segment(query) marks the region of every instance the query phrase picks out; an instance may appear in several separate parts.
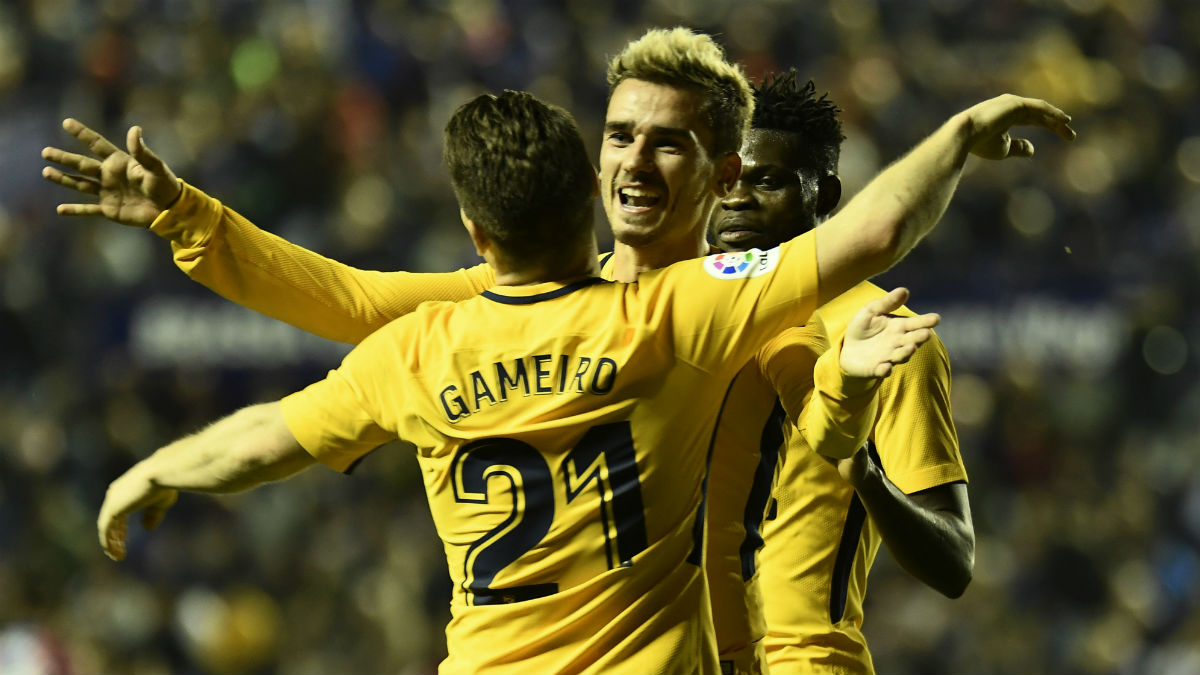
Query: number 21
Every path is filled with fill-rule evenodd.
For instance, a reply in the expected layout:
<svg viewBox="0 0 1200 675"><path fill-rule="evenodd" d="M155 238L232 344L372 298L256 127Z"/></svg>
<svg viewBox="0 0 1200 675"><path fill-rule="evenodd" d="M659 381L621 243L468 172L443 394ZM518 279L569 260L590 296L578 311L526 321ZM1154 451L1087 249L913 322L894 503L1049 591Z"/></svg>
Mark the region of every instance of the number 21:
<svg viewBox="0 0 1200 675"><path fill-rule="evenodd" d="M549 530L554 517L554 481L545 458L536 448L517 439L499 438L476 441L460 448L452 464L456 502L463 503L489 503L488 484L491 477L507 478L514 505L506 518L470 545L464 563L464 588L468 593L468 604L480 605L513 602L547 596L558 591L556 583L498 588L490 587L497 573L540 543ZM609 569L631 565L633 557L648 547L642 496L630 424L626 421L592 427L568 454L562 466L566 502L572 502L594 483L600 497L600 517Z"/></svg>

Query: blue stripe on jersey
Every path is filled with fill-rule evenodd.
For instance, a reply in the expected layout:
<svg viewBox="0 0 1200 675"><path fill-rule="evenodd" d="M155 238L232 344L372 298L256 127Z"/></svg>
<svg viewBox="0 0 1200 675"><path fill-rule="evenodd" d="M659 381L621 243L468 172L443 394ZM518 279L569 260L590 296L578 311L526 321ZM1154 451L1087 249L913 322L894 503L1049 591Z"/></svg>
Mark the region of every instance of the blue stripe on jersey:
<svg viewBox="0 0 1200 675"><path fill-rule="evenodd" d="M554 290L530 296L509 296L501 295L492 291L484 291L481 296L503 304L516 305L528 305L560 297L585 287L599 283L604 283L604 280L598 277L589 277Z"/></svg>
<svg viewBox="0 0 1200 675"><path fill-rule="evenodd" d="M779 455L779 449L784 440L783 427L787 420L785 412L780 400L776 399L775 404L762 430L759 447L760 456L753 480L743 516L745 535L739 551L743 581L749 581L756 571L756 554L763 544L763 538L760 529L765 515L767 502L770 497Z"/></svg>
<svg viewBox="0 0 1200 675"><path fill-rule="evenodd" d="M856 491L849 505L847 516L839 545L831 582L830 607L830 621L836 624L843 617L848 595L848 587L853 565L866 516L865 508ZM881 464L877 450L873 442L868 440L867 447L868 457L877 464Z"/></svg>
<svg viewBox="0 0 1200 675"><path fill-rule="evenodd" d="M602 256L599 261L599 267L602 269L609 261L615 253L610 251Z"/></svg>
<svg viewBox="0 0 1200 675"><path fill-rule="evenodd" d="M722 417L729 395L733 387L734 382L732 378L723 397L720 408L715 416L707 454L704 478L702 484L702 498L697 511L696 519L693 524L693 547L687 558L687 562L700 566L703 564L703 554L705 541L704 537L707 501L707 494L712 455L717 433L717 423Z"/></svg>

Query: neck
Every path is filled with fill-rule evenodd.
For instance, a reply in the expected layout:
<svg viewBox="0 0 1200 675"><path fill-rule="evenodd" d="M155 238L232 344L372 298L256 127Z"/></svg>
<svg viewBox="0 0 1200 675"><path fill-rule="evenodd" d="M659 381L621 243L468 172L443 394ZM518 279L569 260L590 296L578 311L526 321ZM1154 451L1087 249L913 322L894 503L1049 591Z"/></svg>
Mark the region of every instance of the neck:
<svg viewBox="0 0 1200 675"><path fill-rule="evenodd" d="M613 263L613 280L620 282L634 282L642 272L661 268L680 261L702 257L709 254L711 248L702 236L698 239L667 242L657 242L653 245L644 247L634 247L618 242L614 244Z"/></svg>
<svg viewBox="0 0 1200 675"><path fill-rule="evenodd" d="M495 286L517 286L566 281L583 277L599 275L599 265L596 245L593 239L589 246L583 246L567 259L556 260L554 266L532 265L513 266L491 255L484 255L485 259L495 270Z"/></svg>

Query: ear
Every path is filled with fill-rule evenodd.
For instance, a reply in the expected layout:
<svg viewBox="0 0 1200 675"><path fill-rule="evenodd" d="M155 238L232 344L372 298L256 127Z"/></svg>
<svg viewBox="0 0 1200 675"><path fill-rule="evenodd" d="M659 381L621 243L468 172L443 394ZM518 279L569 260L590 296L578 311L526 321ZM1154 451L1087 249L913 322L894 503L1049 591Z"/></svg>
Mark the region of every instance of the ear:
<svg viewBox="0 0 1200 675"><path fill-rule="evenodd" d="M741 172L742 162L739 153L731 152L724 155L717 160L715 175L716 181L715 190L719 198L725 198L736 184Z"/></svg>
<svg viewBox="0 0 1200 675"><path fill-rule="evenodd" d="M471 238L477 253L481 257L487 259L487 253L492 249L492 242L478 225L471 219L467 215L464 210L460 208L460 217Z"/></svg>
<svg viewBox="0 0 1200 675"><path fill-rule="evenodd" d="M816 216L821 217L828 216L838 204L842 195L842 185L839 177L836 174L823 176L818 180L818 190L816 208Z"/></svg>

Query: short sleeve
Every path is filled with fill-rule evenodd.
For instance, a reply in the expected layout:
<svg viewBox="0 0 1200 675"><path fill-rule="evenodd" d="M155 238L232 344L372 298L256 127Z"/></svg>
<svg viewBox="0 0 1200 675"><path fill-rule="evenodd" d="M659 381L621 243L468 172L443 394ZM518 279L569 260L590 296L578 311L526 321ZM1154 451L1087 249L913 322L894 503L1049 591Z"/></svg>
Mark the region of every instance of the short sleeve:
<svg viewBox="0 0 1200 675"><path fill-rule="evenodd" d="M962 459L950 404L950 387L951 377L949 359L943 344L936 336L918 349L907 363L899 365L880 387L880 414L875 426L875 442L885 473L904 492L909 494L947 483L968 480Z"/></svg>
<svg viewBox="0 0 1200 675"><path fill-rule="evenodd" d="M357 403L345 379L336 371L331 371L327 378L282 399L281 404L285 422L301 446L317 460L333 469L345 472L357 460L379 446L395 439L394 435L383 430Z"/></svg>

